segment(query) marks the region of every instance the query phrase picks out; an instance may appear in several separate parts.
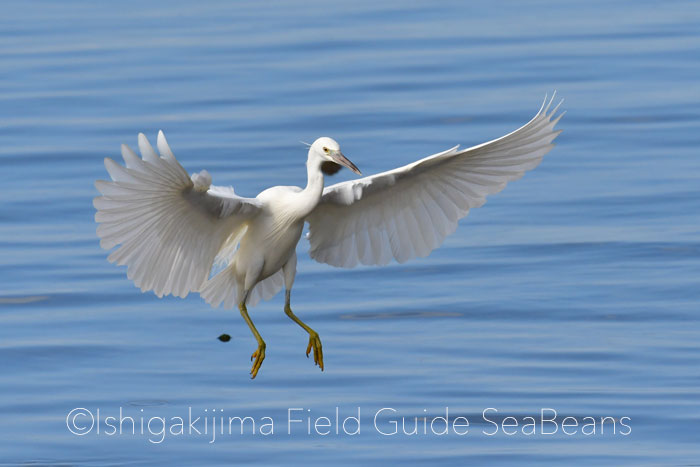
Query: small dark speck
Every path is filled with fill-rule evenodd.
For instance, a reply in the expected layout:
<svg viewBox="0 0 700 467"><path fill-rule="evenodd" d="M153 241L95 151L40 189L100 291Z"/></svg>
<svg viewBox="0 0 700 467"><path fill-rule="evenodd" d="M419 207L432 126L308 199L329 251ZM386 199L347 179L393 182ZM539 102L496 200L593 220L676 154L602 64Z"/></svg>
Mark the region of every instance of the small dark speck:
<svg viewBox="0 0 700 467"><path fill-rule="evenodd" d="M218 337L219 340L223 342L227 342L230 341L231 338L230 335L224 333L219 336Z"/></svg>

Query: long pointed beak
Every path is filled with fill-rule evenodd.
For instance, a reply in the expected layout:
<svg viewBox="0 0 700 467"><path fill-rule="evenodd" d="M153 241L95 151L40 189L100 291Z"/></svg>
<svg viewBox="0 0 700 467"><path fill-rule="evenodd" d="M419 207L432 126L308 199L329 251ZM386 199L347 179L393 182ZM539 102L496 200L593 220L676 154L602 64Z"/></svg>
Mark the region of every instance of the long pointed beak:
<svg viewBox="0 0 700 467"><path fill-rule="evenodd" d="M362 175L361 171L348 159L340 151L336 151L331 154L335 162L348 168L358 175Z"/></svg>

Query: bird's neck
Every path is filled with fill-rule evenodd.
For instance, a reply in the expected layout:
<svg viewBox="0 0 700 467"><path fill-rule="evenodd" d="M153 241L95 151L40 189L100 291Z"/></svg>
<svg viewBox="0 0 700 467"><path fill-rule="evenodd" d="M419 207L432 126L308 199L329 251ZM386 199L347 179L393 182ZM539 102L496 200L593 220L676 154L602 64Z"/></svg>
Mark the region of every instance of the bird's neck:
<svg viewBox="0 0 700 467"><path fill-rule="evenodd" d="M304 216L309 214L316 206L320 201L324 186L324 177L321 168L321 161L314 158L310 158L307 162L307 184L300 194L302 199L303 211L305 211Z"/></svg>

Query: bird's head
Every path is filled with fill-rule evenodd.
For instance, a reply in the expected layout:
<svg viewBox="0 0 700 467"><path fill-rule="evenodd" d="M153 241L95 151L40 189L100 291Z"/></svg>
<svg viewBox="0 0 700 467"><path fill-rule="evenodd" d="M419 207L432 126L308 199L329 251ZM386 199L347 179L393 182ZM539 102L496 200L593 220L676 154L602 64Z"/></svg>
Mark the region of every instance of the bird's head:
<svg viewBox="0 0 700 467"><path fill-rule="evenodd" d="M349 160L342 153L339 145L334 139L327 137L320 137L310 146L309 155L314 157L321 161L320 167L322 172L328 175L332 175L338 172L343 166L348 168L358 175L362 175L359 169Z"/></svg>

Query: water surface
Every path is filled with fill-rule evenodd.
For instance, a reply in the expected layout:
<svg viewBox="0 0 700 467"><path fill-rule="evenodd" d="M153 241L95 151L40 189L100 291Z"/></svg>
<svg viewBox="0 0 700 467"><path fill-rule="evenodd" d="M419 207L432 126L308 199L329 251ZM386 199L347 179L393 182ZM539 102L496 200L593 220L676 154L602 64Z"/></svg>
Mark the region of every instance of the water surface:
<svg viewBox="0 0 700 467"><path fill-rule="evenodd" d="M308 462L313 464L410 463L673 465L699 462L700 394L699 243L700 8L693 2L490 2L486 3L356 2L344 6L321 2L44 2L5 2L0 23L0 161L4 182L0 205L0 459L9 464L155 465ZM457 144L474 145L510 131L528 120L553 88L567 101L559 144L536 169L473 212L431 257L382 268L335 269L309 260L307 241L300 242L298 272L292 300L296 313L321 333L327 370L322 373L304 355L307 335L282 313L282 295L253 309L252 316L268 344L267 357L256 381L247 378L254 342L237 311L211 310L196 294L184 300L140 293L99 247L93 217L94 179L106 178L102 158L118 156L120 142L136 145L136 133L164 130L178 158L190 173L208 168L217 184L232 186L249 197L274 184L305 184L305 148L297 141L332 135L365 174L390 169ZM257 429L216 436L187 432L190 410L197 417L253 417ZM76 407L100 413L102 424L80 437L67 430L66 417ZM110 435L105 417L121 415L136 419L164 418L169 429L161 436L158 419L141 434L126 422L121 435ZM586 417L610 417L604 433L565 435L560 426L567 416L583 426ZM470 421L468 434L434 435L428 426L448 411L451 424L460 416ZM381 435L403 419L427 419L428 433ZM521 429L526 417L548 417L555 409L558 432L548 436L552 423L527 436ZM360 412L360 434L335 433L336 406L341 421ZM330 435L307 430L307 418L329 417L333 424ZM512 437L499 428L514 415L521 424ZM275 432L267 437L259 431L269 416ZM215 338L224 331L233 337L226 345ZM186 433L173 434L178 416ZM90 418L76 418L86 428Z"/></svg>

